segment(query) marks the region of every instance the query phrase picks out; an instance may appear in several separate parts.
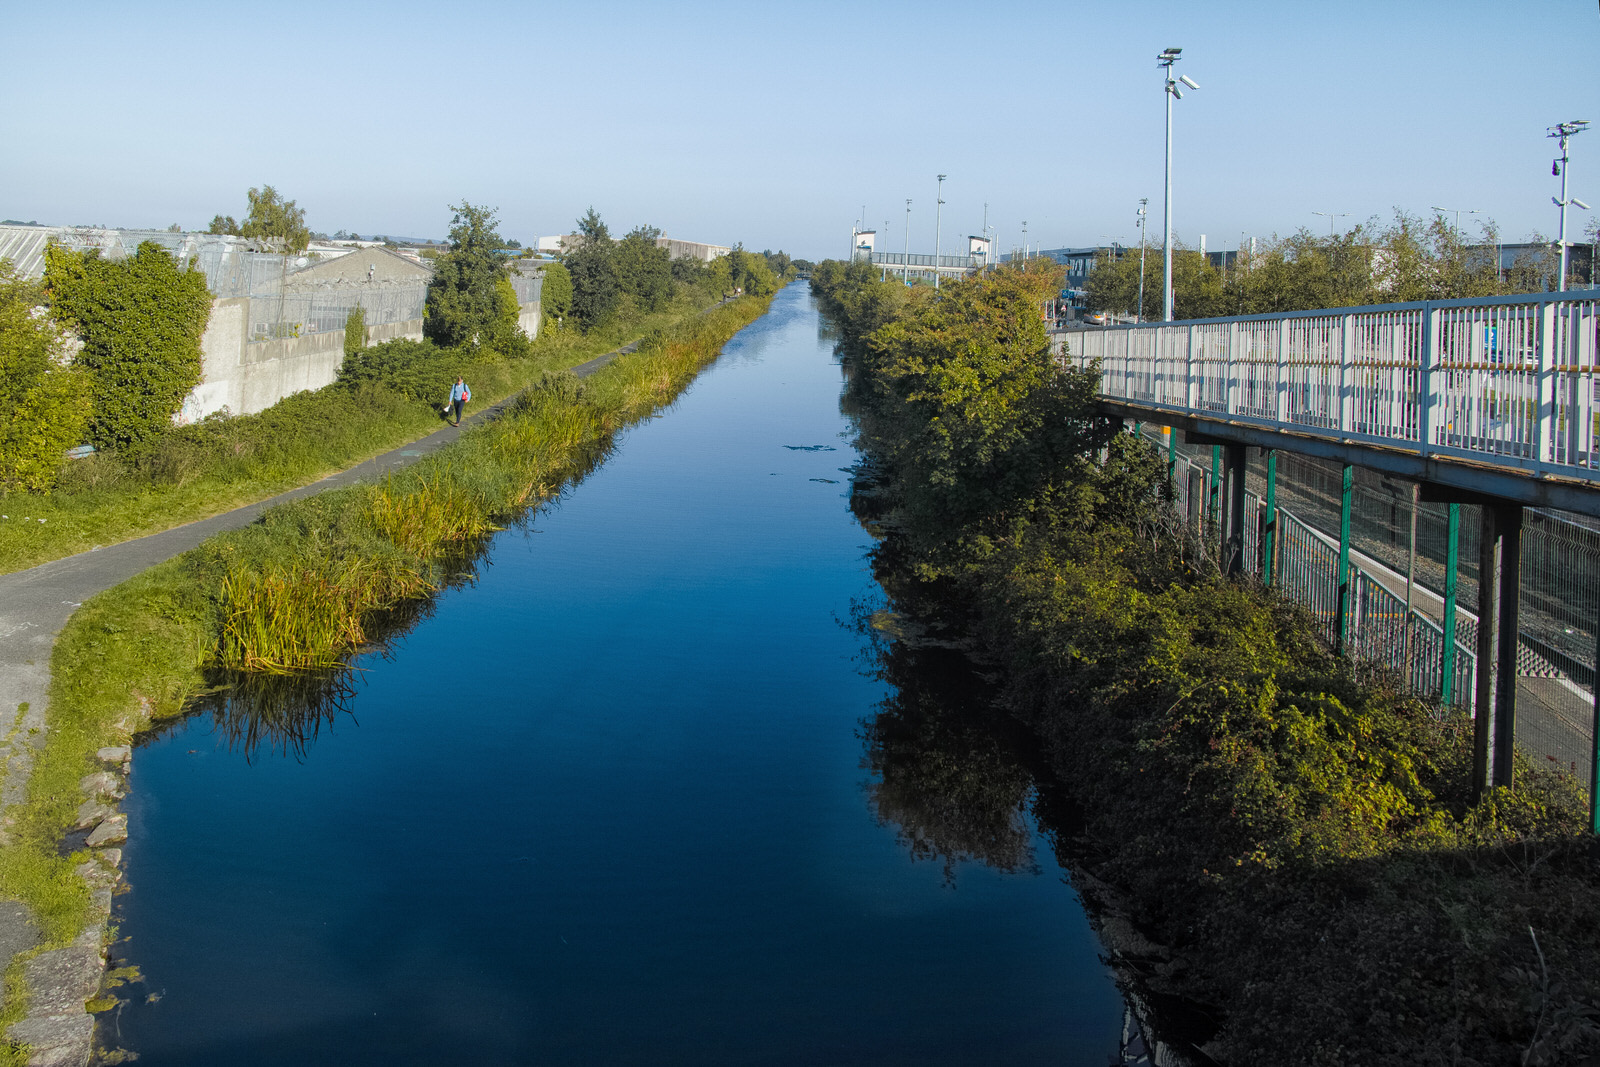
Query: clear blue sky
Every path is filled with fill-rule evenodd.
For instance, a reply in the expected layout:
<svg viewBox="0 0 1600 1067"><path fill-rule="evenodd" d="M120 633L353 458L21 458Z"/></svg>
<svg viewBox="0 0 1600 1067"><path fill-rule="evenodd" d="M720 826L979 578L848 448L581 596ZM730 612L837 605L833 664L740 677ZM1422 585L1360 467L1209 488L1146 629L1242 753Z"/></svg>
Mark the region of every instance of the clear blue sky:
<svg viewBox="0 0 1600 1067"><path fill-rule="evenodd" d="M0 17L7 57L0 131L0 216L63 224L204 228L214 213L244 214L246 187L270 183L303 206L313 229L442 236L457 200L497 206L508 238L566 232L591 203L618 233L645 221L685 239L785 249L808 258L844 255L861 208L887 248L903 247L906 197L912 198L911 248L932 251L935 174L945 172L944 247L981 227L985 202L1003 248L1022 241L1049 246L1136 240L1137 199L1150 197L1152 236L1161 230L1163 99L1154 55L1169 44L1184 48L1180 69L1203 87L1175 104L1175 228L1182 239L1231 249L1242 233L1262 236L1328 224L1313 211L1351 213L1340 224L1440 206L1484 211L1511 241L1556 230L1550 124L1600 116L1600 4L1595 0L1344 2L1064 2L558 3L63 3L7 5ZM1600 128L1572 140L1572 193L1600 208ZM1569 237L1600 210L1569 217Z"/></svg>

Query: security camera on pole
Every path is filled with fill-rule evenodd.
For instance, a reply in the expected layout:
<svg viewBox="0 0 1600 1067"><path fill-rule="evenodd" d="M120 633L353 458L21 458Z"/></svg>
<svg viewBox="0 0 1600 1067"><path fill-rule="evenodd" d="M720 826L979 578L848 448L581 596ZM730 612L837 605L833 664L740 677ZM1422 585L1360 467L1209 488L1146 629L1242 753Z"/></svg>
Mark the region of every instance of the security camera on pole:
<svg viewBox="0 0 1600 1067"><path fill-rule="evenodd" d="M1584 131L1590 123L1586 120L1572 120L1549 128L1548 136L1558 139L1561 155L1553 164L1552 173L1561 177L1561 196L1552 200L1560 209L1559 226L1560 272L1557 291L1566 291L1569 252L1566 237L1566 209L1568 205L1575 205L1589 211L1589 205L1574 197L1568 198L1567 182L1568 142L1571 135Z"/></svg>
<svg viewBox="0 0 1600 1067"><path fill-rule="evenodd" d="M940 223L943 203L942 196L942 182L947 179L945 174L939 174L937 178L938 182L938 192L936 196L936 250L934 260L934 286L937 291L940 281L939 269L940 261Z"/></svg>
<svg viewBox="0 0 1600 1067"><path fill-rule="evenodd" d="M1192 89L1199 89L1198 84L1184 74L1173 78L1173 66L1180 56L1182 48L1168 47L1158 57L1158 64L1165 69L1166 119L1166 161L1165 165L1163 321L1173 322L1172 244L1172 211L1171 207L1172 163L1172 101L1183 97L1178 82Z"/></svg>

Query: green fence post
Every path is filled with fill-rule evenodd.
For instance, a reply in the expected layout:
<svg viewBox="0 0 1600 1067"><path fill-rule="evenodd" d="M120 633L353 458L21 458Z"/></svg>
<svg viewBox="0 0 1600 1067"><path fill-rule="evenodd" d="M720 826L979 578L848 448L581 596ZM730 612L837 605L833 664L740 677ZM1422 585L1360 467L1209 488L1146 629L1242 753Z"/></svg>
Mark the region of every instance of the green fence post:
<svg viewBox="0 0 1600 1067"><path fill-rule="evenodd" d="M1265 535L1262 540L1262 577L1265 587L1272 587L1276 561L1277 515L1275 502L1277 459L1276 450L1268 449L1266 453L1266 486L1265 509L1266 514Z"/></svg>
<svg viewBox="0 0 1600 1067"><path fill-rule="evenodd" d="M1440 701L1447 707L1454 703L1454 675L1456 652L1456 612L1459 553L1460 504L1448 504L1446 565L1443 615L1441 621L1442 636Z"/></svg>
<svg viewBox="0 0 1600 1067"><path fill-rule="evenodd" d="M1220 497L1222 485L1222 445L1213 445L1212 460L1210 471L1210 487L1208 495L1208 511L1207 522L1220 529ZM1218 558L1221 559L1221 546L1218 545Z"/></svg>
<svg viewBox="0 0 1600 1067"><path fill-rule="evenodd" d="M1343 655L1346 649L1350 609L1350 598L1349 563L1354 466L1346 464L1343 468L1339 551L1337 577L1337 595L1335 625L1335 641L1337 653Z"/></svg>

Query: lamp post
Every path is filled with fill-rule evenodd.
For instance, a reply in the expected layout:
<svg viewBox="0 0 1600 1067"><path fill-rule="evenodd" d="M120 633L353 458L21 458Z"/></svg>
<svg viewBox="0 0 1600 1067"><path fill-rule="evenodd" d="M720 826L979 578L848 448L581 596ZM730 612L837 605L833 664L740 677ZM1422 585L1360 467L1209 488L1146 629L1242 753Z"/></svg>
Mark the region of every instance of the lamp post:
<svg viewBox="0 0 1600 1067"><path fill-rule="evenodd" d="M1028 255L1027 220L1023 220L1021 224L1021 230L1024 241L1024 246L1022 256L1023 264L1025 268Z"/></svg>
<svg viewBox="0 0 1600 1067"><path fill-rule="evenodd" d="M912 203L912 198L906 198L906 222L902 277L903 284L909 285L908 275L909 259L909 222Z"/></svg>
<svg viewBox="0 0 1600 1067"><path fill-rule="evenodd" d="M946 174L940 174L936 177L938 181L936 201L936 246L934 262L934 283L936 291L940 287L939 265L941 250L940 230L943 200L942 199L942 183L946 178Z"/></svg>
<svg viewBox="0 0 1600 1067"><path fill-rule="evenodd" d="M1136 324L1142 323L1142 316L1145 276L1147 209L1148 198L1141 198L1136 220L1140 231L1140 245L1141 249L1138 302L1136 308Z"/></svg>
<svg viewBox="0 0 1600 1067"><path fill-rule="evenodd" d="M1328 212L1314 211L1312 214L1329 218L1330 230L1330 238L1335 237L1336 221L1338 217L1348 217L1350 213L1332 213Z"/></svg>
<svg viewBox="0 0 1600 1067"><path fill-rule="evenodd" d="M1173 321L1172 252L1172 101L1183 97L1178 82L1192 89L1198 89L1199 85L1186 75L1181 75L1175 80L1173 76L1173 66L1179 59L1182 49L1177 47L1168 47L1158 57L1158 65L1165 70L1166 130L1164 216L1164 268L1163 291L1163 321Z"/></svg>
<svg viewBox="0 0 1600 1067"><path fill-rule="evenodd" d="M1469 215L1481 213L1478 209L1471 209L1447 208L1432 205L1430 209L1442 214L1449 213L1453 215L1454 219L1452 230L1458 242L1461 240L1460 221L1461 214L1465 213Z"/></svg>
<svg viewBox="0 0 1600 1067"><path fill-rule="evenodd" d="M1586 120L1572 120L1549 128L1548 136L1558 139L1561 156L1553 163L1552 174L1561 176L1561 196L1552 200L1560 209L1559 221L1560 273L1557 290L1565 292L1568 266L1568 250L1566 238L1566 209L1568 205L1575 205L1588 210L1590 206L1574 197L1569 198L1567 184L1568 142L1570 136L1584 131L1590 123Z"/></svg>

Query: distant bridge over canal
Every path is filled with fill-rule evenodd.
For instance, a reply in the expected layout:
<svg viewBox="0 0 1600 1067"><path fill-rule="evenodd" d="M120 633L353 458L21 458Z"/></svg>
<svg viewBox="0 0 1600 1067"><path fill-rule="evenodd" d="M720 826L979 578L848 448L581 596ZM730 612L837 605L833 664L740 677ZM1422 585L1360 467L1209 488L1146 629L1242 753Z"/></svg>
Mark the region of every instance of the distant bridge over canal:
<svg viewBox="0 0 1600 1067"><path fill-rule="evenodd" d="M1124 420L1182 430L1188 443L1213 446L1213 503L1221 560L1229 571L1256 570L1266 582L1283 584L1287 526L1276 503L1276 458L1286 452L1343 465L1343 496L1330 597L1301 589L1301 599L1326 600L1330 638L1339 650L1389 662L1408 678L1433 678L1433 695L1474 710L1476 787L1511 783L1516 721L1524 507L1557 509L1600 520L1600 401L1600 288L1578 292L1401 304L1074 330L1059 334L1063 358L1074 365L1099 367L1101 409ZM1449 506L1449 542L1434 669L1418 673L1410 609L1385 649L1355 635L1361 588L1350 545L1353 472L1357 466L1416 483L1416 499ZM1472 622L1472 692L1456 692L1458 535L1463 504L1479 510L1478 611ZM1600 833L1596 748L1600 711L1591 694L1585 742L1592 818ZM1247 517L1247 449L1265 452L1265 492ZM1600 648L1595 648L1587 680L1599 694ZM1169 472L1177 473L1177 433L1168 436ZM1600 619L1590 619L1588 628L1600 636Z"/></svg>

